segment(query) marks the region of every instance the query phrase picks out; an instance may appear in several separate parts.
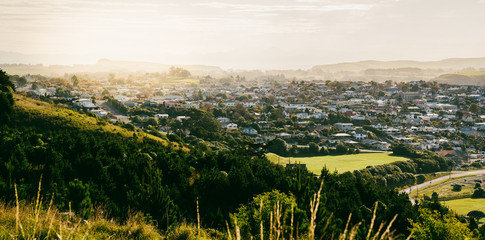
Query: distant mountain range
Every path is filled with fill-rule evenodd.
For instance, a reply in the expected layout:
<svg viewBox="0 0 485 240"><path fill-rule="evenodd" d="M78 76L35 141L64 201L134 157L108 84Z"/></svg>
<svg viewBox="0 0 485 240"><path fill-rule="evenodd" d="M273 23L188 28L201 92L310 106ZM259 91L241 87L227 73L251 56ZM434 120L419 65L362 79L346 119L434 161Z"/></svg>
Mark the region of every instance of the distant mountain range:
<svg viewBox="0 0 485 240"><path fill-rule="evenodd" d="M57 75L62 75L66 73L90 73L109 72L125 74L136 72L166 72L172 66L181 67L187 69L194 75L219 75L225 71L216 66L194 65L172 65L148 62L126 61L118 61L103 59L94 64L55 65L50 65L22 63L21 59L28 55L12 53L7 53L3 55L6 52L0 52L0 67L10 74L16 74L20 75L27 74L38 74L54 76ZM6 63L5 59L18 59L20 60Z"/></svg>
<svg viewBox="0 0 485 240"><path fill-rule="evenodd" d="M342 80L365 81L383 81L388 80L403 81L426 80L435 80L453 83L456 80L465 84L477 84L483 82L481 76L466 76L446 75L450 73L485 71L485 58L451 58L438 61L413 61L409 60L387 61L378 61L372 60L321 65L317 65L309 69L287 70L248 71L242 70L225 70L217 66L197 65L174 65L149 62L129 61L119 61L103 59L94 64L54 65L48 65L56 59L71 59L66 62L76 62L76 57L59 55L26 55L17 53L0 51L0 68L11 74L40 74L50 76L61 76L65 74L80 73L115 73L119 75L128 75L134 72L166 72L170 66L182 67L188 70L195 76L203 76L210 75L217 78L233 75L245 76L251 79L265 79L269 76L283 76L288 79L295 77L299 79L312 80ZM46 65L37 64L41 62Z"/></svg>
<svg viewBox="0 0 485 240"><path fill-rule="evenodd" d="M460 70L466 68L485 68L485 57L481 58L451 58L438 61L412 61L408 60L388 61L376 61L372 60L355 62L342 63L322 65L317 65L312 68L312 70L316 70L333 72L344 71L363 71L369 69L386 69L409 68L419 68L424 70L429 69L440 69L446 71L451 71Z"/></svg>

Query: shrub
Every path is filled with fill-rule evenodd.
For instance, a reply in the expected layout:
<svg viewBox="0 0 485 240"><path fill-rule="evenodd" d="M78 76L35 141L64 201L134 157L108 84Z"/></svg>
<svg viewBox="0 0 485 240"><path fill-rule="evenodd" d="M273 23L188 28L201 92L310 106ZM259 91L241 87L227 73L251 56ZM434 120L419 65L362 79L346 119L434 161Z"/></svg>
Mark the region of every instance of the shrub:
<svg viewBox="0 0 485 240"><path fill-rule="evenodd" d="M452 191L454 191L458 192L462 190L462 185L458 184L454 185L453 186Z"/></svg>
<svg viewBox="0 0 485 240"><path fill-rule="evenodd" d="M472 198L485 198L485 191L481 188L477 188L479 189L476 189L472 195Z"/></svg>
<svg viewBox="0 0 485 240"><path fill-rule="evenodd" d="M416 179L417 183L420 184L424 182L425 180L425 176L421 174L417 176Z"/></svg>
<svg viewBox="0 0 485 240"><path fill-rule="evenodd" d="M477 210L474 210L470 211L467 215L467 216L476 218L477 219L485 218L485 213L481 211Z"/></svg>

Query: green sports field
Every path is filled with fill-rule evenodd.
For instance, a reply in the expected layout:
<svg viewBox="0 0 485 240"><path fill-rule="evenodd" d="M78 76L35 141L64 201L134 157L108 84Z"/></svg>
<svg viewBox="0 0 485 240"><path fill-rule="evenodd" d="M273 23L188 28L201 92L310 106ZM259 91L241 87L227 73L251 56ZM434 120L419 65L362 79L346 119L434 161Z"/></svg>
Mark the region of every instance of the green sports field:
<svg viewBox="0 0 485 240"><path fill-rule="evenodd" d="M461 215L465 215L469 212L473 210L478 210L484 212L485 212L485 199L483 198L479 199L465 198L461 198L463 199L459 199L441 202L446 206L447 206Z"/></svg>
<svg viewBox="0 0 485 240"><path fill-rule="evenodd" d="M275 163L283 165L290 163L296 163L305 164L309 170L316 174L320 174L321 171L324 165L331 171L336 170L341 173L348 171L363 169L368 166L381 165L397 161L405 161L410 159L403 157L393 156L389 153L378 152L378 153L373 152L371 153L362 153L349 155L327 156L303 157L290 157L292 158L281 157L272 153L267 154L268 159Z"/></svg>

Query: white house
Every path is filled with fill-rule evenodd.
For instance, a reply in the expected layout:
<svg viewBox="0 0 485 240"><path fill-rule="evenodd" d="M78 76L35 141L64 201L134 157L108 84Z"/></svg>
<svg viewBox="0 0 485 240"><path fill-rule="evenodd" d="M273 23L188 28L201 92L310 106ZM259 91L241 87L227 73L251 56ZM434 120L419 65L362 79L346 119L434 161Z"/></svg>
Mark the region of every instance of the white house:
<svg viewBox="0 0 485 240"><path fill-rule="evenodd" d="M93 103L91 99L88 99L83 98L73 101L75 105L85 108L90 109L97 109L97 106Z"/></svg>
<svg viewBox="0 0 485 240"><path fill-rule="evenodd" d="M251 127L245 127L247 128L243 128L242 131L244 133L251 135L257 135L258 133L259 132L255 129Z"/></svg>
<svg viewBox="0 0 485 240"><path fill-rule="evenodd" d="M186 102L184 105L185 108L190 108L199 109L200 107L200 102L195 101L193 102Z"/></svg>
<svg viewBox="0 0 485 240"><path fill-rule="evenodd" d="M365 120L365 116L364 116L357 114L358 115L354 115L350 117L352 120Z"/></svg>
<svg viewBox="0 0 485 240"><path fill-rule="evenodd" d="M353 124L351 123L335 123L334 126L338 129L348 131L348 130L352 130L353 128Z"/></svg>
<svg viewBox="0 0 485 240"><path fill-rule="evenodd" d="M236 106L236 102L234 101L226 101L225 100L224 105L228 107L232 107Z"/></svg>
<svg viewBox="0 0 485 240"><path fill-rule="evenodd" d="M351 133L353 137L357 140L362 140L367 138L368 136L367 132L360 130L355 130L357 131L352 131L352 133Z"/></svg>
<svg viewBox="0 0 485 240"><path fill-rule="evenodd" d="M328 118L328 114L320 112L317 112L313 113L312 117L315 119L324 119Z"/></svg>
<svg viewBox="0 0 485 240"><path fill-rule="evenodd" d="M182 121L190 118L191 117L186 116L177 116L176 119L177 121L182 122Z"/></svg>
<svg viewBox="0 0 485 240"><path fill-rule="evenodd" d="M352 135L345 133L334 133L336 134L332 134L331 137L338 139L343 139L352 137L350 136Z"/></svg>
<svg viewBox="0 0 485 240"><path fill-rule="evenodd" d="M230 119L225 117L219 117L215 120L217 120L222 124L226 124L230 123Z"/></svg>
<svg viewBox="0 0 485 240"><path fill-rule="evenodd" d="M102 118L105 118L108 114L108 112L103 110L91 110L91 112Z"/></svg>
<svg viewBox="0 0 485 240"><path fill-rule="evenodd" d="M234 123L231 123L227 124L226 128L229 130L233 130L238 128L238 125Z"/></svg>
<svg viewBox="0 0 485 240"><path fill-rule="evenodd" d="M282 133L277 134L277 136L283 139L288 139L292 137L292 135L284 132Z"/></svg>
<svg viewBox="0 0 485 240"><path fill-rule="evenodd" d="M158 120L165 118L167 118L170 116L167 114L155 114L154 117Z"/></svg>
<svg viewBox="0 0 485 240"><path fill-rule="evenodd" d="M243 105L247 108L249 108L254 106L257 104L254 102L242 102Z"/></svg>
<svg viewBox="0 0 485 240"><path fill-rule="evenodd" d="M308 119L309 118L309 114L307 113L297 113L296 116L298 119Z"/></svg>
<svg viewBox="0 0 485 240"><path fill-rule="evenodd" d="M386 134L397 134L401 132L402 131L396 128L388 128L383 130Z"/></svg>
<svg viewBox="0 0 485 240"><path fill-rule="evenodd" d="M371 124L372 127L378 129L382 129L387 128L387 123L383 122L375 122Z"/></svg>

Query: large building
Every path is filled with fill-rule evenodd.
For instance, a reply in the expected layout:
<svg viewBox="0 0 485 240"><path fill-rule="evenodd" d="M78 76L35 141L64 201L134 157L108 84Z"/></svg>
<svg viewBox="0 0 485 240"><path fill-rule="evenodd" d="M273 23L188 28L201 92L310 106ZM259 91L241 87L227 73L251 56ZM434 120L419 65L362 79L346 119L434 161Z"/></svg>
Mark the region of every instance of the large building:
<svg viewBox="0 0 485 240"><path fill-rule="evenodd" d="M403 102L408 102L412 101L416 99L421 99L422 97L422 95L418 92L402 92L401 94L400 92L401 99L402 97Z"/></svg>

